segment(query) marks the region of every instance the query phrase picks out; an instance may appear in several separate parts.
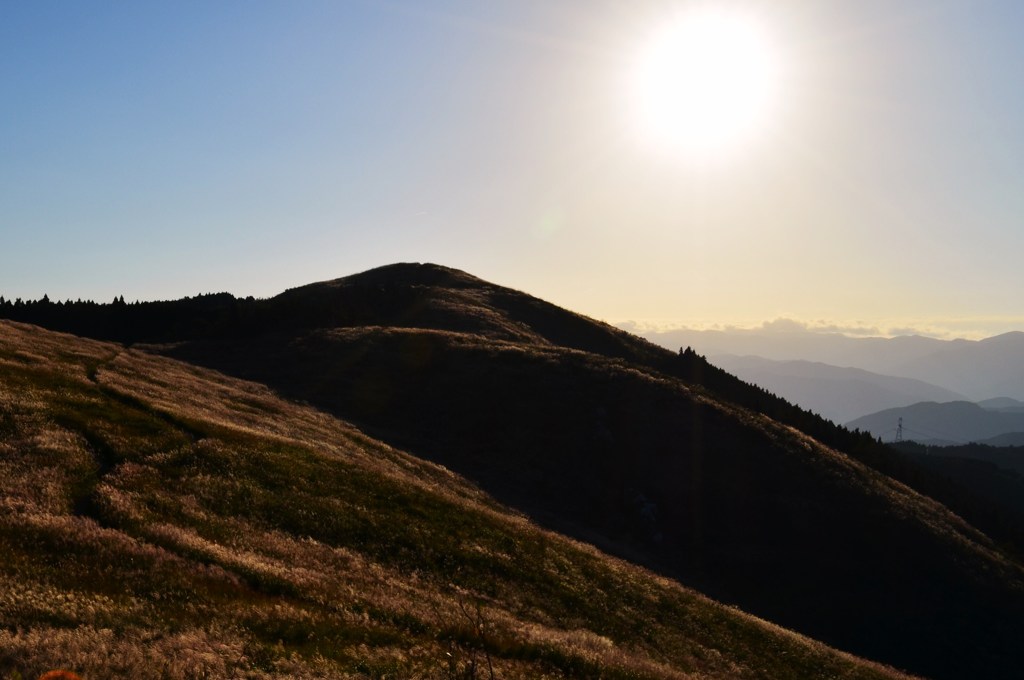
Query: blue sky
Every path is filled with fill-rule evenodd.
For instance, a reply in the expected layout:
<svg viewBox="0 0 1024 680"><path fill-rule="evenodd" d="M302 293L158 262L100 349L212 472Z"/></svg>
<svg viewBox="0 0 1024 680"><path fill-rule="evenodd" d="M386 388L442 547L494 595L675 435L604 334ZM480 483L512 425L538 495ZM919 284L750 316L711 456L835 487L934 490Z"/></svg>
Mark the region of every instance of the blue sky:
<svg viewBox="0 0 1024 680"><path fill-rule="evenodd" d="M647 1L335 2L3 2L0 14L0 294L11 297L164 299L217 291L268 296L290 287L398 261L439 261L605 320L668 325L753 325L782 316L809 323L894 327L977 336L1024 326L1024 228L1024 40L1024 3L992 0L803 0L724 3L752 14L775 43L787 73L779 104L758 138L724 158L694 162L643 138L632 109L630 82L635 56L659 25L682 7L723 3Z"/></svg>

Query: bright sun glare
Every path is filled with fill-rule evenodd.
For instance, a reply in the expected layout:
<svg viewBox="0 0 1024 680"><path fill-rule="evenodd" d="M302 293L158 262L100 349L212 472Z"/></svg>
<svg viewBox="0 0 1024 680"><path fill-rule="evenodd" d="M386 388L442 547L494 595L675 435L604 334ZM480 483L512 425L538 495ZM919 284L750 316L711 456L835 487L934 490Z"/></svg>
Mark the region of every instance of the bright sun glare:
<svg viewBox="0 0 1024 680"><path fill-rule="evenodd" d="M770 114L777 98L778 65L775 50L754 17L737 11L703 8L680 13L656 33L642 51L634 78L634 102L638 109L638 121L643 135L652 143L675 152L699 158L714 158L742 145L755 135Z"/></svg>

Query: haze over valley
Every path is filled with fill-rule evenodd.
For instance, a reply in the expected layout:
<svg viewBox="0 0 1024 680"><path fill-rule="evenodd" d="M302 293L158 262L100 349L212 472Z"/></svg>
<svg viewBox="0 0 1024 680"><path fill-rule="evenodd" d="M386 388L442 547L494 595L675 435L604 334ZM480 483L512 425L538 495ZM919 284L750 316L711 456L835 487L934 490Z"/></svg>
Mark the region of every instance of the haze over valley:
<svg viewBox="0 0 1024 680"><path fill-rule="evenodd" d="M1012 332L976 341L962 339L946 340L921 336L860 337L834 332L824 332L780 322L756 329L717 331L680 330L642 333L648 339L667 348L690 346L736 374L842 424L877 411L927 401L944 402L967 400L979 402L1002 398L1024 400L1024 333Z"/></svg>

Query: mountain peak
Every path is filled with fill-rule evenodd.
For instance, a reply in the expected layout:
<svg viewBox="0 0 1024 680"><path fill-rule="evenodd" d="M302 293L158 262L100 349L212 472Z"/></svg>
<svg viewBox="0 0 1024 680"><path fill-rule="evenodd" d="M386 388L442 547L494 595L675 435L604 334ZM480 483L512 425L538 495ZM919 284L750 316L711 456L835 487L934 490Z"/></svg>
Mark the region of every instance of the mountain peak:
<svg viewBox="0 0 1024 680"><path fill-rule="evenodd" d="M1003 344L1018 344L1024 341L1024 332L1020 331L1010 331L1005 333L987 338L979 342L986 345Z"/></svg>
<svg viewBox="0 0 1024 680"><path fill-rule="evenodd" d="M336 287L352 285L395 285L410 286L415 285L452 287L456 288L488 285L484 281L460 270L432 263L405 262L380 266L360 273L322 282L307 285L293 290L299 290L317 287Z"/></svg>

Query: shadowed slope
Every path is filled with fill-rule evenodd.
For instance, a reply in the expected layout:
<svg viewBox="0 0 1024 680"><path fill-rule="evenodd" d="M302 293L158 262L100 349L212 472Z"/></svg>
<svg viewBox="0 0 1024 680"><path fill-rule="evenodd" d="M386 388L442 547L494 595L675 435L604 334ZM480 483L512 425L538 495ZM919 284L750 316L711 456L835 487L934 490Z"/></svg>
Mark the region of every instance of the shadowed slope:
<svg viewBox="0 0 1024 680"><path fill-rule="evenodd" d="M883 678L897 675L764 623L562 537L537 529L446 470L401 453L320 412L280 401L263 387L132 350L1 322L0 335L0 676L35 677L46 668L69 667L87 677L178 678L330 678L581 677L630 678Z"/></svg>
<svg viewBox="0 0 1024 680"><path fill-rule="evenodd" d="M1020 568L1000 556L988 540L938 504L802 434L758 414L718 401L704 391L626 362L556 346L493 340L477 335L418 329L366 327L308 332L294 337L177 348L181 354L272 385L284 394L306 400L358 422L374 434L471 477L490 492L552 526L674 575L707 593L850 650L937 677L957 678L983 668L987 677L1014 677L1016 638L1024 632Z"/></svg>
<svg viewBox="0 0 1024 680"><path fill-rule="evenodd" d="M845 431L718 370L690 351L676 354L531 297L434 265L398 265L293 290L269 300L242 303L179 336L198 339L162 350L268 384L288 396L329 409L392 444L447 465L479 482L486 490L553 526L679 577L712 594L850 650L937 677L1015 677L1023 656L1015 642L1024 632L1020 569L986 538L939 505L885 476L892 473L932 493L943 486L866 436ZM144 334L147 324L119 327L125 338L174 338L174 329L164 321L160 333ZM954 507L975 521L986 513L963 501ZM993 534L1004 541L1016 528Z"/></svg>

